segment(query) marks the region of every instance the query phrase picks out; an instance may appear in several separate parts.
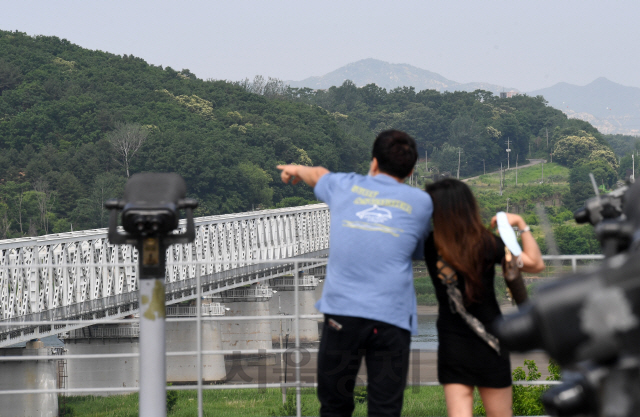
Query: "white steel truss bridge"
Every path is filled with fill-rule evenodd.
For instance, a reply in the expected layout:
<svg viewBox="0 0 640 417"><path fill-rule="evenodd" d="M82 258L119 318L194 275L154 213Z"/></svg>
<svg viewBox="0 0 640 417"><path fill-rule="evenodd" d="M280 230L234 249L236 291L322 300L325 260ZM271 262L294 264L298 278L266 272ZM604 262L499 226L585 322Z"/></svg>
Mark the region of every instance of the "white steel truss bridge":
<svg viewBox="0 0 640 417"><path fill-rule="evenodd" d="M107 239L107 228L0 241L0 347L77 329L101 322L129 316L138 312L138 297L137 252L131 245L110 245ZM167 251L166 288L166 304L170 305L196 298L197 291L196 276L199 275L202 295L208 295L284 276L297 276L294 260L298 258L319 260L298 264L298 270L326 265L329 245L330 214L326 204L195 218L196 238L192 244L171 245ZM187 226L181 221L181 230Z"/></svg>

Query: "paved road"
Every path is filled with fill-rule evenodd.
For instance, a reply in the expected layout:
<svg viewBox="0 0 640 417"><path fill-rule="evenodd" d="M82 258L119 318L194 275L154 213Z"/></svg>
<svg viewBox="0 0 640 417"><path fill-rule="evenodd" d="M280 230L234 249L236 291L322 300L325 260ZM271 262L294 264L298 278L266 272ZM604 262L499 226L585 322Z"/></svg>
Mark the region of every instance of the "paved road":
<svg viewBox="0 0 640 417"><path fill-rule="evenodd" d="M526 164L518 166L518 169L527 167L539 164L547 161L543 159L529 159L530 162ZM480 175L472 177L466 178L461 181L466 182L473 179L479 178ZM515 170L515 167L507 169L503 169L503 171ZM500 172L499 169L498 171L494 171L493 173L497 173Z"/></svg>

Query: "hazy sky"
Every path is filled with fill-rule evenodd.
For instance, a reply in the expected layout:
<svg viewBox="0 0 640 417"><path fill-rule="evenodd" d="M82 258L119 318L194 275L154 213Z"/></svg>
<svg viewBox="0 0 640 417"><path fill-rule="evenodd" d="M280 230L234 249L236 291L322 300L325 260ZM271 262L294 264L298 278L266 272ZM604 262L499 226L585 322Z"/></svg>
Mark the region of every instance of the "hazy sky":
<svg viewBox="0 0 640 417"><path fill-rule="evenodd" d="M0 29L21 31L31 35L54 35L89 49L97 49L117 54L132 54L156 65L170 66L178 70L188 68L200 78L238 80L259 74L287 80L298 80L314 75L323 75L344 65L365 58L374 58L393 63L404 63L435 72L456 82L487 82L526 91L547 87L562 81L582 86L601 76L623 85L640 87L640 5L638 1L575 0L485 1L474 0L348 1L298 1L126 0L93 1L85 0L0 0Z"/></svg>

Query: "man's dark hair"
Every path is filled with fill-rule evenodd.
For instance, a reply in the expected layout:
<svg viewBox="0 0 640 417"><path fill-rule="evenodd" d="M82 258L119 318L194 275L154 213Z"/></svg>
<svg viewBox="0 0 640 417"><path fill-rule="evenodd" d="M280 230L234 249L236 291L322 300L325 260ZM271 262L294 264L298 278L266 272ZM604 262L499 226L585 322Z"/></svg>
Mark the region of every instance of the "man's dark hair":
<svg viewBox="0 0 640 417"><path fill-rule="evenodd" d="M396 130L387 130L382 132L377 136L373 146L372 157L377 159L380 171L391 176L402 179L406 178L413 169L418 158L418 153L416 144L413 138L404 132Z"/></svg>

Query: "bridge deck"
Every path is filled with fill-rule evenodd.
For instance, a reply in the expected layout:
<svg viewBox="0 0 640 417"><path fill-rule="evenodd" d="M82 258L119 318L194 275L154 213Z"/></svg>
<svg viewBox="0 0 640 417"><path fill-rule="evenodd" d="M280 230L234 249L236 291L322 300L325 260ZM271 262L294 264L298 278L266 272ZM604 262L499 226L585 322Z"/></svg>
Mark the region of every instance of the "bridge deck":
<svg viewBox="0 0 640 417"><path fill-rule="evenodd" d="M107 240L107 229L85 231L0 241L0 347L135 314L138 308L137 251L129 245L110 245ZM200 274L202 294L207 295L294 274L294 259L300 262L299 269L326 265L329 237L329 210L325 204L309 206L196 218L196 239L192 244L174 245L167 250L166 301L168 305L196 298L196 274Z"/></svg>

